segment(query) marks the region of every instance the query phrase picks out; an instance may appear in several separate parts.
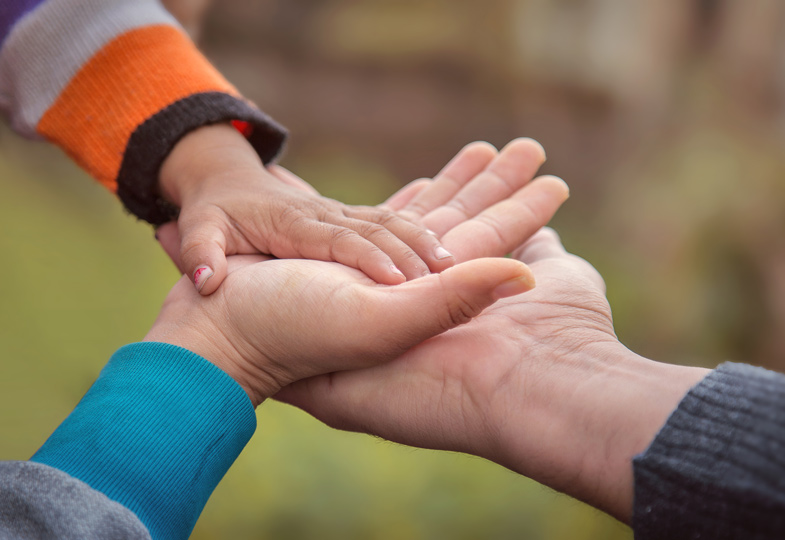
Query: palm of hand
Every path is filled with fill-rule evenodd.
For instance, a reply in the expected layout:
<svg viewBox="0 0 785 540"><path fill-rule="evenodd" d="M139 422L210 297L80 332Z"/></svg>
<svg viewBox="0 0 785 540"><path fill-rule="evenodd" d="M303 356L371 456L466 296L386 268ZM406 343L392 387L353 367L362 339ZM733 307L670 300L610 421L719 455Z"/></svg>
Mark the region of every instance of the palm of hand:
<svg viewBox="0 0 785 540"><path fill-rule="evenodd" d="M507 461L500 449L509 447L502 438L506 432L498 422L525 422L535 432L548 427L533 425L547 420L547 414L539 418L534 412L547 408L549 395L564 396L563 390L554 388L562 374L576 385L574 365L560 366L587 344L618 346L613 329L611 315L601 278L589 264L577 257L561 254L535 261L530 266L538 280L536 288L524 295L499 301L466 325L425 341L390 363L359 371L334 374L330 377L330 391L343 397L339 407L319 408L325 396L325 376L299 383L299 388L285 390L280 397L306 409L333 427L374 433L388 439L415 446L469 452L503 463ZM521 408L521 395L528 405Z"/></svg>
<svg viewBox="0 0 785 540"><path fill-rule="evenodd" d="M183 280L170 292L160 320L177 321L181 332L186 328L190 339L180 344L214 361L233 375L238 376L256 404L286 385L302 378L340 370L365 368L396 357L415 344L467 321L500 297L495 292L501 284L515 283L513 289L506 289L503 295L516 294L532 287L530 271L520 262L507 259L483 259L464 263L446 271L393 287L378 285L360 271L335 263L307 260L281 260L255 256L232 257L225 285L210 297L202 298ZM150 340L167 336L162 322Z"/></svg>

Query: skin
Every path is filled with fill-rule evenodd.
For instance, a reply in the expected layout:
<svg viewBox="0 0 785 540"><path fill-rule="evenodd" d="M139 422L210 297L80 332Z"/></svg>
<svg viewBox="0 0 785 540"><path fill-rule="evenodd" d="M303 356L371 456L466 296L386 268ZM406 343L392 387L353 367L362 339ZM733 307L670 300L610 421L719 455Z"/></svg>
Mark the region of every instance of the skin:
<svg viewBox="0 0 785 540"><path fill-rule="evenodd" d="M645 449L687 390L705 376L706 370L665 365L641 357L622 346L615 337L602 279L588 263L565 252L555 234L543 231L515 253L517 258L529 262L538 282L537 289L521 297L501 301L464 326L419 345L389 364L369 369L304 380L286 388L276 397L304 408L333 427L371 433L410 445L463 451L486 457L558 490L569 493L629 523L632 503L631 457ZM499 223L473 223L458 231L432 216L423 223L432 230L453 233L442 242L461 261L478 254L491 254L486 244L470 241L469 227L509 234ZM429 213L407 203L424 187L422 182L410 185L390 207L422 217ZM275 175L296 185L299 180L280 170ZM433 189L419 201L441 200ZM416 382L410 388L401 382L403 377ZM438 362L446 354L450 362Z"/></svg>
<svg viewBox="0 0 785 540"><path fill-rule="evenodd" d="M562 180L540 176L512 193L510 174L530 178L541 156L527 144L516 140L499 153L484 143L467 146L435 179L415 181L389 200L386 207L402 213L411 212L428 228L437 232L458 261L503 254L523 243L507 261L526 263L526 267L501 267L499 259L478 259L483 269L460 264L439 276L433 275L394 287L376 285L358 272L321 261L273 261L247 266L248 261L237 261L240 270L229 274L226 293L202 299L189 286L177 285L147 339L175 343L197 352L226 371L245 388L255 405L271 395L306 410L332 427L369 433L414 446L465 452L484 457L591 504L626 522L630 521L633 490L631 458L645 449L690 387L704 378L707 370L657 363L630 352L616 338L602 278L587 262L565 251L553 230L541 229L568 195ZM161 242L176 260L176 229L161 229ZM484 209L467 207L473 193L493 191ZM301 180L281 169L272 169L281 182L306 190ZM523 295L514 295L532 284L525 268L535 276L537 287ZM488 282L475 281L479 274L490 276Z"/></svg>
<svg viewBox="0 0 785 540"><path fill-rule="evenodd" d="M417 345L392 362L371 368L311 378L285 388L275 397L303 409L334 428L370 433L411 446L460 451L484 457L597 507L624 522L630 523L633 493L632 458L645 449L688 390L705 376L708 370L657 363L629 351L616 338L602 278L587 262L565 251L553 230L543 229L513 254L516 259L529 264L538 286L527 294L495 303L466 325ZM445 242L460 258L463 245L471 251L471 238Z"/></svg>
<svg viewBox="0 0 785 540"><path fill-rule="evenodd" d="M233 257L224 286L218 293L204 299L183 280L172 289L158 319L145 340L166 342L186 347L218 365L242 385L255 405L295 380L318 374L370 366L393 358L427 338L464 323L498 299L525 292L534 286L528 267L511 259L476 259L395 287L380 286L358 271L339 264L304 260L274 260L258 257ZM562 180L547 176L529 182L543 156L535 142L516 140L499 153L485 143L466 146L434 181L418 182L403 189L387 203L391 208L422 213L424 221L450 207L452 202L474 192L482 184L502 177L495 188L489 184L488 208L470 219L466 217L445 233L445 239L454 233L470 235L487 251L505 253L520 237L499 235L494 226L510 226L526 236L548 221L569 194ZM158 231L163 247L177 260L177 232L173 225ZM296 188L302 181L288 173L280 172L281 182ZM522 183L526 185L507 198L511 185Z"/></svg>
<svg viewBox="0 0 785 540"><path fill-rule="evenodd" d="M377 282L392 285L446 269L454 264L453 256L443 248L437 238L416 223L383 208L350 206L283 183L268 171L246 139L231 126L219 124L199 128L181 139L163 163L159 179L162 196L182 209L178 222L181 236L180 257L186 274L191 276L198 291L205 296L213 293L223 281L227 274L226 255L267 253L279 258L304 258L338 262L360 270Z"/></svg>

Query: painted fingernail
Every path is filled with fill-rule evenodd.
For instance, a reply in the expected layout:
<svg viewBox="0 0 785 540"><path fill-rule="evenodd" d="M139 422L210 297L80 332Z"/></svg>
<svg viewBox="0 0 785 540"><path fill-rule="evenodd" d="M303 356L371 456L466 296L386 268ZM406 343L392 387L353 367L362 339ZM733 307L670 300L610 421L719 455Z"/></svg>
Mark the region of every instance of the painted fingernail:
<svg viewBox="0 0 785 540"><path fill-rule="evenodd" d="M214 275L214 271L207 265L203 265L198 267L194 272L193 277L193 282L198 292L201 290L208 279Z"/></svg>
<svg viewBox="0 0 785 540"><path fill-rule="evenodd" d="M532 289L535 285L533 277L529 276L522 276L505 282L494 289L493 294L497 299L505 298L526 292Z"/></svg>
<svg viewBox="0 0 785 540"><path fill-rule="evenodd" d="M453 255L443 247L439 246L434 249L434 254L436 258L440 260L448 258L453 257Z"/></svg>
<svg viewBox="0 0 785 540"><path fill-rule="evenodd" d="M393 273L397 274L405 278L404 274L401 271L398 267L393 264L391 264L390 267Z"/></svg>

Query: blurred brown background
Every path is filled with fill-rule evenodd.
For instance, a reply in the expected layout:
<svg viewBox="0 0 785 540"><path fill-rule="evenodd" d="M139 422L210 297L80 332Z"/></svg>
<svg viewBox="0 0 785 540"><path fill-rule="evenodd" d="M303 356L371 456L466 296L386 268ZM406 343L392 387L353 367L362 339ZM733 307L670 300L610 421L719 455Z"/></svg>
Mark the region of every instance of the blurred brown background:
<svg viewBox="0 0 785 540"><path fill-rule="evenodd" d="M199 40L204 51L241 91L291 130L289 149L282 162L330 196L354 203L377 203L411 178L433 175L463 144L482 138L500 147L516 136L532 136L544 144L549 159L543 171L564 177L573 195L554 222L568 248L591 261L605 277L620 339L634 350L657 360L713 366L729 358L785 371L785 74L785 4L777 0L661 0L655 3L620 0L495 0L467 2L440 0L221 0L208 9L206 0L172 0L167 2L195 33L205 8ZM114 201L52 148L19 140L5 128L0 133L0 246L5 270L0 283L0 409L3 413L0 459L26 459L67 413L114 349L143 336L175 274L146 227L123 215ZM259 432L215 494L195 532L194 538L551 539L631 538L629 530L597 512L488 463L462 456L406 449L358 435L333 432L292 409L269 402L259 409Z"/></svg>

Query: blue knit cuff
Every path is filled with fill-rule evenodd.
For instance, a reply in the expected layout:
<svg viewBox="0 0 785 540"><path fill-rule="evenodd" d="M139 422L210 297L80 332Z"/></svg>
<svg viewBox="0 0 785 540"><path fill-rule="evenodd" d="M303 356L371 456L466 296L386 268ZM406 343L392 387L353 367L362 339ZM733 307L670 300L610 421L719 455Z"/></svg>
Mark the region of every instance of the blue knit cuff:
<svg viewBox="0 0 785 540"><path fill-rule="evenodd" d="M237 383L221 370L201 357L179 347L160 343L138 343L125 346L117 351L75 409L30 460L57 468L82 481L133 511L149 530L152 538L188 538L209 496L252 436L256 425L254 409L247 395Z"/></svg>

